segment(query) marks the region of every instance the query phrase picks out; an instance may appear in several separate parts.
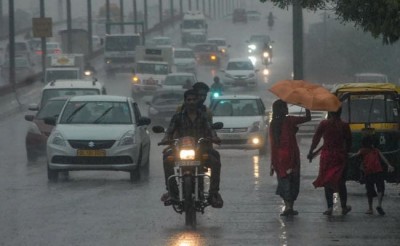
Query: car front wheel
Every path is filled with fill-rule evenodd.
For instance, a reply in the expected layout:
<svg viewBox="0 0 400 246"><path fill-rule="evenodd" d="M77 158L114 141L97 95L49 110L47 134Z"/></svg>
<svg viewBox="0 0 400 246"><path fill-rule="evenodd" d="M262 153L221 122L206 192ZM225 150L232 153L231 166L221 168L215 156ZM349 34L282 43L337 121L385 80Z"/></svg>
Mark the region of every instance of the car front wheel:
<svg viewBox="0 0 400 246"><path fill-rule="evenodd" d="M58 179L58 171L52 170L50 169L48 165L47 164L47 168L48 180L52 182L56 182Z"/></svg>

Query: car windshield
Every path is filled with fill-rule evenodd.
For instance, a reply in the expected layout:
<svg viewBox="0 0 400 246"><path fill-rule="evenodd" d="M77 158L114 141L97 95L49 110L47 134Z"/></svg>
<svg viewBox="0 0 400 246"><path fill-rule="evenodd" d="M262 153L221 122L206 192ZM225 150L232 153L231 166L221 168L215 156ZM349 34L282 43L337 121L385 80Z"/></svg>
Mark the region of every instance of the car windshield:
<svg viewBox="0 0 400 246"><path fill-rule="evenodd" d="M144 63L138 63L137 68L137 73L146 74L153 74L164 75L168 74L168 65L164 64L160 64Z"/></svg>
<svg viewBox="0 0 400 246"><path fill-rule="evenodd" d="M194 78L193 76L187 75L169 75L171 76L167 76L163 84L166 85L170 85L170 86L174 85L181 86L186 85L186 81L188 80L193 84L195 83Z"/></svg>
<svg viewBox="0 0 400 246"><path fill-rule="evenodd" d="M69 101L61 115L60 124L132 124L132 119L129 104L126 102L97 101Z"/></svg>
<svg viewBox="0 0 400 246"><path fill-rule="evenodd" d="M253 66L251 62L229 62L227 66L227 70L253 70Z"/></svg>
<svg viewBox="0 0 400 246"><path fill-rule="evenodd" d="M50 82L51 81L63 79L79 79L78 70L47 70L46 73L46 81Z"/></svg>
<svg viewBox="0 0 400 246"><path fill-rule="evenodd" d="M156 105L175 104L179 104L183 102L183 97L184 91L165 91L167 92L162 92L154 95L152 99L152 104Z"/></svg>
<svg viewBox="0 0 400 246"><path fill-rule="evenodd" d="M213 45L198 45L196 46L195 46L194 50L197 52L214 52L218 51L218 50L217 46Z"/></svg>
<svg viewBox="0 0 400 246"><path fill-rule="evenodd" d="M187 29L201 29L205 28L205 21L203 20L184 20L182 24L182 28Z"/></svg>
<svg viewBox="0 0 400 246"><path fill-rule="evenodd" d="M43 119L49 117L57 117L60 113L66 101L66 99L60 99L58 100L49 100L40 110L36 116L37 119Z"/></svg>
<svg viewBox="0 0 400 246"><path fill-rule="evenodd" d="M262 111L259 106L256 99L223 99L219 100L218 100L214 103L213 104L212 108L213 116L257 116L262 115Z"/></svg>
<svg viewBox="0 0 400 246"><path fill-rule="evenodd" d="M175 58L194 58L194 53L191 51L175 51L174 54Z"/></svg>
<svg viewBox="0 0 400 246"><path fill-rule="evenodd" d="M342 114L341 116L344 121L351 123L381 123L386 122L393 123L399 121L399 109L395 99L394 95L390 94L382 95L383 94L376 95L371 94L367 95L352 95L342 102Z"/></svg>
<svg viewBox="0 0 400 246"><path fill-rule="evenodd" d="M220 46L225 46L226 45L226 41L224 40L208 40L208 43L212 43L217 45Z"/></svg>
<svg viewBox="0 0 400 246"><path fill-rule="evenodd" d="M59 97L79 96L82 95L99 95L100 91L97 89L93 89L73 88L62 88L58 89L45 89L42 94L41 106L42 105L46 105L47 101L52 98Z"/></svg>

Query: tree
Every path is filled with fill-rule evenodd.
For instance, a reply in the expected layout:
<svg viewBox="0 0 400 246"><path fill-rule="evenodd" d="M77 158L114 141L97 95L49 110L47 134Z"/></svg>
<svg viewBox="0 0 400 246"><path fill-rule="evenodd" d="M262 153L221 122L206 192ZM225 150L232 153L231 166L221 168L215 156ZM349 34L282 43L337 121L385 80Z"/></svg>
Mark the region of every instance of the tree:
<svg viewBox="0 0 400 246"><path fill-rule="evenodd" d="M391 44L399 40L400 36L400 10L400 1L396 0L260 0L260 2L265 2L269 1L279 8L286 8L295 1L299 1L302 7L309 10L330 9L335 13L339 21L344 22L353 22L356 27L366 32L370 32L374 38L381 38L384 44Z"/></svg>

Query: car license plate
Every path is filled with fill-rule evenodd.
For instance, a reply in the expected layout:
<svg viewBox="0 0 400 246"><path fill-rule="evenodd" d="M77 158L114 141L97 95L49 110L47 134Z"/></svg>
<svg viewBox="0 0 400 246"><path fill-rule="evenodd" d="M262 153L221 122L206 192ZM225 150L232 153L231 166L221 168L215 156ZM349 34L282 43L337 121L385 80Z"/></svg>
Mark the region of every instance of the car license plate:
<svg viewBox="0 0 400 246"><path fill-rule="evenodd" d="M104 150L85 150L81 149L77 150L77 152L78 157L79 156L92 157L99 157L106 156L106 151Z"/></svg>
<svg viewBox="0 0 400 246"><path fill-rule="evenodd" d="M186 161L179 161L175 162L175 165L178 166L198 166L200 165L200 161L188 161L184 160Z"/></svg>

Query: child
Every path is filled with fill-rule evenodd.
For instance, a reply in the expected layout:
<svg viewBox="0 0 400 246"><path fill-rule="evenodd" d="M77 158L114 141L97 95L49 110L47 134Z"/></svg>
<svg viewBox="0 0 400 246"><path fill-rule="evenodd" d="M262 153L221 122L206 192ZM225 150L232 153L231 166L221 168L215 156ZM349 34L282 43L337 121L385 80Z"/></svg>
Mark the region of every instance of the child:
<svg viewBox="0 0 400 246"><path fill-rule="evenodd" d="M362 156L362 162L365 175L365 186L367 191L367 195L369 208L366 212L366 214L373 214L373 198L377 196L378 198L378 205L376 208L377 212L381 215L386 215L382 207L382 201L384 194L385 187L384 174L384 169L382 168L381 159L388 167L388 172L394 171L393 167L384 156L378 149L374 147L373 142L372 136L365 136L362 140L362 148L356 153L351 157L358 156Z"/></svg>

